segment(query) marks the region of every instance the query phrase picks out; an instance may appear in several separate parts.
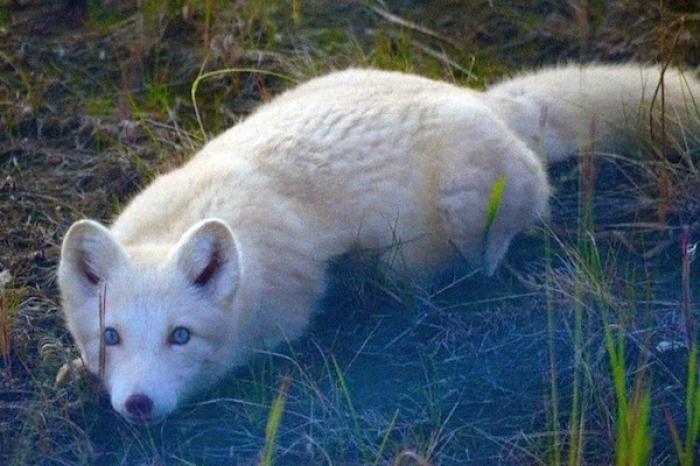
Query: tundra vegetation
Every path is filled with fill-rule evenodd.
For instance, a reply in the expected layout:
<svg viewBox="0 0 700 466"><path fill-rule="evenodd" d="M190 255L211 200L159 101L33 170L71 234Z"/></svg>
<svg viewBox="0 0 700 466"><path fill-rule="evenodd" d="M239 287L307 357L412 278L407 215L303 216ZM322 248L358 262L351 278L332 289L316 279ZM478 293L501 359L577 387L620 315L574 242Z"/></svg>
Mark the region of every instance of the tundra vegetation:
<svg viewBox="0 0 700 466"><path fill-rule="evenodd" d="M73 377L56 387L55 374L77 354L60 317L55 272L62 235L73 221L86 216L108 222L135 193L161 172L178 165L208 140L293 83L347 66L363 66L412 72L476 88L525 68L567 61L639 62L678 66L692 74L700 63L700 11L693 1L531 1L471 0L438 2L281 0L1 0L0 11L0 464L382 464L401 465L568 464L698 464L700 425L700 389L697 342L700 260L695 260L700 233L700 137L691 127L675 140L663 137L663 124L629 131L626 144L610 153L582 146L576 159L551 168L554 190L550 220L517 238L496 275L490 279L456 264L430 287L395 280L373 257L363 256L333 264L332 286L307 336L262 355L158 425L131 426L112 411L98 384L86 377ZM496 185L489 210L497 216L499 192ZM663 108L663 82L659 84L657 104ZM688 99L688 106L700 112L700 101Z"/></svg>

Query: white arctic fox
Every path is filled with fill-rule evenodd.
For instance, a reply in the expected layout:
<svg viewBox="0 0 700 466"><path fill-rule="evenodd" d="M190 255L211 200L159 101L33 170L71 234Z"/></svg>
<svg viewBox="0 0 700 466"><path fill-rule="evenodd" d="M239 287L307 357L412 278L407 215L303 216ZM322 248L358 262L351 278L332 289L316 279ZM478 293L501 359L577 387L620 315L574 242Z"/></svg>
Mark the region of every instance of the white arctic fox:
<svg viewBox="0 0 700 466"><path fill-rule="evenodd" d="M616 128L637 120L647 123L660 71L637 66L571 65L526 74L491 87L484 93L402 73L355 69L331 73L298 86L259 108L255 113L210 142L184 166L159 177L130 203L109 229L89 219L76 222L65 236L58 276L67 323L88 369L97 374L100 364L100 346L104 344L103 380L115 410L128 417L153 419L169 413L188 395L211 384L231 367L242 364L253 351L302 334L325 287L327 261L354 248L381 249L399 240L406 271L420 273L459 253L492 274L514 235L545 214L550 190L544 160L559 161L587 142L605 143ZM670 69L665 74L665 111L668 131L697 124L700 81ZM495 222L487 228L487 206L495 182L505 179L505 189ZM104 322L101 326L98 299L100 289L106 289Z"/></svg>

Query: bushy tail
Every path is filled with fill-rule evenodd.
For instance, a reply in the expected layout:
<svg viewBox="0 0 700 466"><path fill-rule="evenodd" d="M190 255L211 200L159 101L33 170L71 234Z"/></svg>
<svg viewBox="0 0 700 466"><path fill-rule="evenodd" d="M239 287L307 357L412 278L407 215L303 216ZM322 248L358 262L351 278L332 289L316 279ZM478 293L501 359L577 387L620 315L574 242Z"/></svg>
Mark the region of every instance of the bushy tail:
<svg viewBox="0 0 700 466"><path fill-rule="evenodd" d="M661 138L662 134L680 141L691 133L696 135L700 125L700 81L689 72L683 73L676 69L668 68L663 74L663 91L660 86L662 73L660 67L643 67L639 65L569 65L545 69L519 76L492 86L486 92L487 99L492 107L535 152L545 155L549 162L556 162L574 154L582 147L593 147L600 150L619 140L621 136L630 135Z"/></svg>

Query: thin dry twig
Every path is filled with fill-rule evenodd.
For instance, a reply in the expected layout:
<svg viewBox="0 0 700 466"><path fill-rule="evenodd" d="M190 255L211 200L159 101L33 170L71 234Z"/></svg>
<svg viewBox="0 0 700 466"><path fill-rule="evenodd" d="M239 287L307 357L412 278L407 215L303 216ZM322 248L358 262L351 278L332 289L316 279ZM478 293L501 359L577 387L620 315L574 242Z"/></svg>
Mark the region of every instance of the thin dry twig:
<svg viewBox="0 0 700 466"><path fill-rule="evenodd" d="M105 329L106 296L107 290L106 281L102 280L99 284L98 294L99 312L99 330L100 334L99 357L99 377L100 381L104 381L105 371L106 354L105 341L103 336Z"/></svg>
<svg viewBox="0 0 700 466"><path fill-rule="evenodd" d="M11 280L11 276L8 270L5 270L0 273L0 334L1 342L0 347L2 351L4 366L10 370L11 366L10 355L11 341L9 307L5 298L5 287Z"/></svg>
<svg viewBox="0 0 700 466"><path fill-rule="evenodd" d="M453 40L428 28L394 14L384 8L377 5L371 5L370 9L377 14L389 22L418 32L425 35L435 38L451 45L459 49L459 44Z"/></svg>

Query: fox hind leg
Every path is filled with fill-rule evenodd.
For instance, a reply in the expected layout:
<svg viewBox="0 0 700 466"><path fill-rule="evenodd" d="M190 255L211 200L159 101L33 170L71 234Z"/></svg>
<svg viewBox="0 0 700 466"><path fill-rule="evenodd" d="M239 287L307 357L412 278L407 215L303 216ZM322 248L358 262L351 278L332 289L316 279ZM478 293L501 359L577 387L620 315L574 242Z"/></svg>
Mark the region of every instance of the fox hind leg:
<svg viewBox="0 0 700 466"><path fill-rule="evenodd" d="M502 139L490 139L491 144L482 144L471 150L453 151L443 169L438 188L437 207L449 242L474 266L483 266L486 274L492 275L501 259L506 253L513 237L519 232L542 217L546 215L549 187L545 171L536 155L520 141L506 133ZM495 195L497 181L504 178L504 185L501 197ZM495 208L496 213L491 225L487 225L489 212Z"/></svg>

